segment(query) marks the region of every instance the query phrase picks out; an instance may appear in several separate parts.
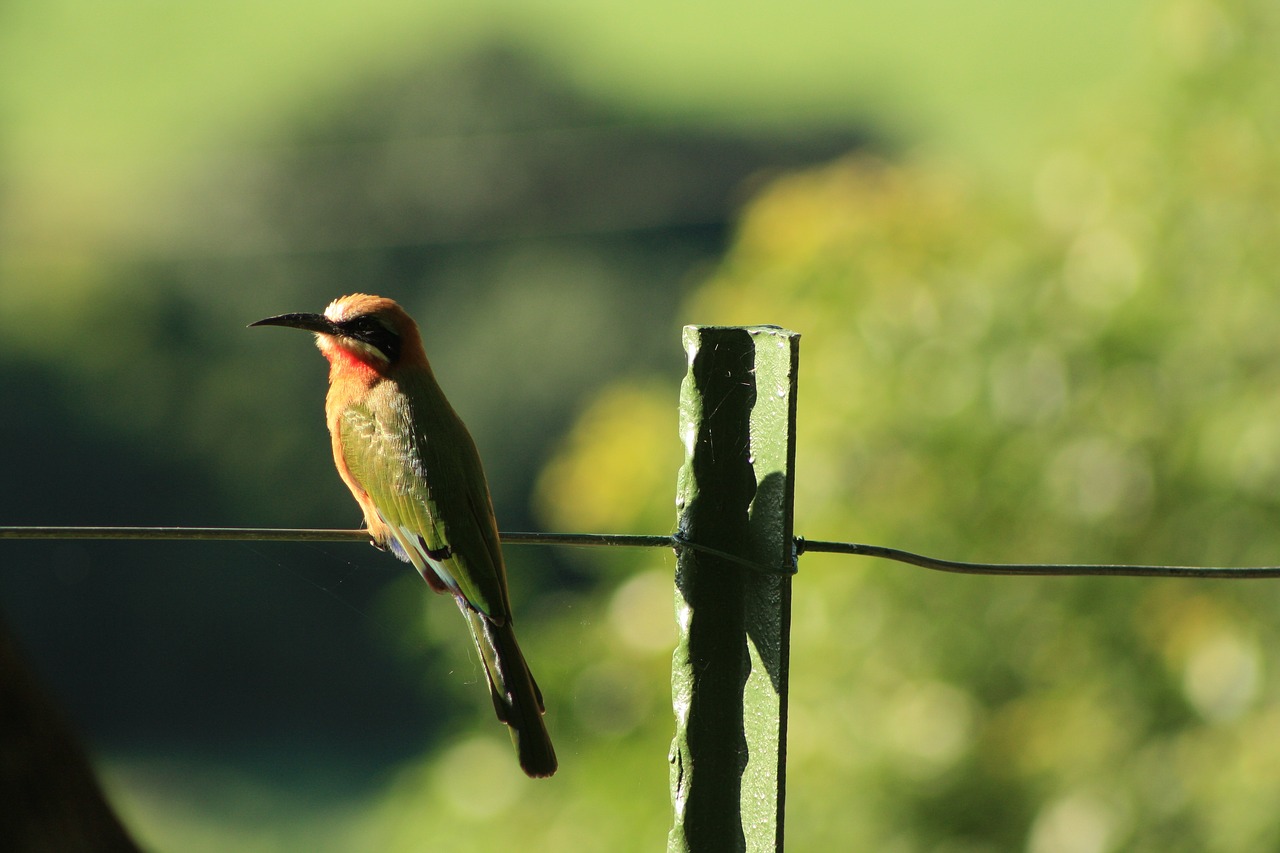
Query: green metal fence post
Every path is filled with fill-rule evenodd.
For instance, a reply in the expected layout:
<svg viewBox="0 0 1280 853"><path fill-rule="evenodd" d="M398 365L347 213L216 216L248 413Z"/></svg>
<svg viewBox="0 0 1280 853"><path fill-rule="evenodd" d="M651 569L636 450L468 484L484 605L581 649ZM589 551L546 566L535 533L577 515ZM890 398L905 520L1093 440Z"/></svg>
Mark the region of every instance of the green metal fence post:
<svg viewBox="0 0 1280 853"><path fill-rule="evenodd" d="M670 756L674 819L668 842L669 853L706 853L710 851L781 851L783 842L791 584L795 563L793 528L793 483L797 371L799 335L776 327L688 327L683 332L689 367L680 395L680 429L686 452L677 491L679 553L676 572L676 608L680 637L673 659L673 703L677 726Z"/></svg>

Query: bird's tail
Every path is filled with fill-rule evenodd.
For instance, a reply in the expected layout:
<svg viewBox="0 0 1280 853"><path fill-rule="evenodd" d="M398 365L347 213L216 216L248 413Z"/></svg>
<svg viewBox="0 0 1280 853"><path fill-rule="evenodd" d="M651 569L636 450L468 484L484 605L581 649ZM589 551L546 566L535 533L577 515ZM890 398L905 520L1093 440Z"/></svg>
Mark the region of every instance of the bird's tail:
<svg viewBox="0 0 1280 853"><path fill-rule="evenodd" d="M541 693L518 645L513 628L509 620L503 624L496 624L484 615L464 606L463 611L481 655L497 717L509 727L522 769L531 777L547 777L555 774L558 764L554 749L542 717L545 709Z"/></svg>

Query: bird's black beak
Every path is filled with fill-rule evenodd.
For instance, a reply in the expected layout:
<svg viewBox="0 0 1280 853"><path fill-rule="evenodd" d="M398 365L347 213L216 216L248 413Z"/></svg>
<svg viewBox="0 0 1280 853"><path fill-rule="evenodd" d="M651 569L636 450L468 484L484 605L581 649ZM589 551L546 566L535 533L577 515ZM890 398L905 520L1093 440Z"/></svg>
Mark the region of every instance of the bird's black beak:
<svg viewBox="0 0 1280 853"><path fill-rule="evenodd" d="M334 323L321 314L305 313L290 313L267 318L251 323L248 327L267 326L278 326L299 329L312 332L333 335L341 335L341 331Z"/></svg>

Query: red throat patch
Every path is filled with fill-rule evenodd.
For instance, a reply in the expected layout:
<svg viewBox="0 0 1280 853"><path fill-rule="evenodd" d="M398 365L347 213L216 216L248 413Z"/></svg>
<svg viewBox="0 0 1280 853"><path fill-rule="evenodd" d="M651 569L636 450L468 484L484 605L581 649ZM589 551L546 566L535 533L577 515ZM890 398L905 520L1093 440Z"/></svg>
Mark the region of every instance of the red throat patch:
<svg viewBox="0 0 1280 853"><path fill-rule="evenodd" d="M381 365L375 358L353 350L331 339L322 340L320 347L323 353L331 364L331 376L356 374L370 378L380 373Z"/></svg>

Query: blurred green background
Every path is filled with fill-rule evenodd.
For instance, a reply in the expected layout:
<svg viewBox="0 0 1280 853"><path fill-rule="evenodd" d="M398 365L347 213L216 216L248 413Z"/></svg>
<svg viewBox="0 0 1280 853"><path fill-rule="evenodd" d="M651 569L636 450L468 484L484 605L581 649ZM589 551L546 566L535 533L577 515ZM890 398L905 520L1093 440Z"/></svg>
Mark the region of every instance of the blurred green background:
<svg viewBox="0 0 1280 853"><path fill-rule="evenodd" d="M663 533L672 528L682 323L778 323L802 332L797 531L806 537L877 542L964 560L1280 563L1277 315L1280 310L1280 11L1266 0L1023 3L1005 0L623 6L588 2L175 4L11 0L0 11L0 422L0 524L355 526L360 516L326 458L323 363L303 337L245 330L246 322L363 289L396 297L418 317L437 371L484 452L503 528ZM666 839L673 559L666 554L511 547L507 553L523 643L544 691L563 769L547 783L524 780L490 708L459 617L399 564L363 545L8 543L0 551L0 610L90 746L113 801L141 841L153 851L290 850L654 850ZM787 835L793 849L1066 853L1265 850L1280 847L1280 722L1275 583L953 577L811 554L796 579Z"/></svg>

